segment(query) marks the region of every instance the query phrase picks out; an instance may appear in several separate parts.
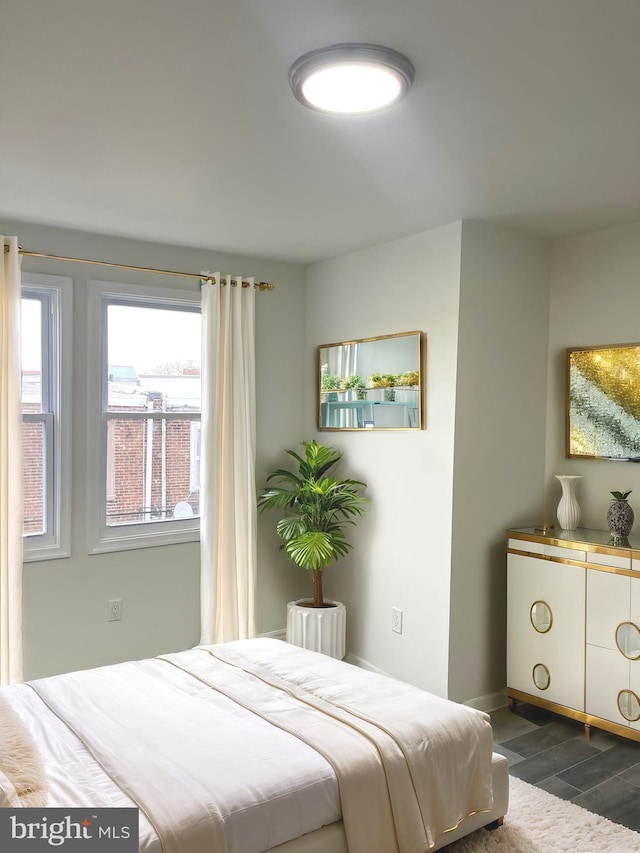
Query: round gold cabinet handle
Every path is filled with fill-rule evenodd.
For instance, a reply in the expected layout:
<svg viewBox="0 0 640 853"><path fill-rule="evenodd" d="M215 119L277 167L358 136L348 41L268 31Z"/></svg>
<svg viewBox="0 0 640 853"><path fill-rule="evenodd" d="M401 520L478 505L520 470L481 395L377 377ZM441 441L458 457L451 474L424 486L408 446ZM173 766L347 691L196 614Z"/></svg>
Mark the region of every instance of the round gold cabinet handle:
<svg viewBox="0 0 640 853"><path fill-rule="evenodd" d="M619 711L623 718L629 722L635 722L640 719L640 700L634 691L627 689L623 689L618 693L617 700L617 706Z"/></svg>
<svg viewBox="0 0 640 853"><path fill-rule="evenodd" d="M532 670L532 676L533 682L537 689L542 690L546 690L549 688L551 680L551 676L548 668L543 663L537 663Z"/></svg>
<svg viewBox="0 0 640 853"><path fill-rule="evenodd" d="M553 614L550 606L544 600L536 600L532 605L530 611L530 620L533 628L539 633L546 633L550 631L553 624Z"/></svg>
<svg viewBox="0 0 640 853"><path fill-rule="evenodd" d="M621 654L626 658L630 660L636 660L640 659L640 629L634 622L622 622L617 627L615 633L615 639L617 647Z"/></svg>

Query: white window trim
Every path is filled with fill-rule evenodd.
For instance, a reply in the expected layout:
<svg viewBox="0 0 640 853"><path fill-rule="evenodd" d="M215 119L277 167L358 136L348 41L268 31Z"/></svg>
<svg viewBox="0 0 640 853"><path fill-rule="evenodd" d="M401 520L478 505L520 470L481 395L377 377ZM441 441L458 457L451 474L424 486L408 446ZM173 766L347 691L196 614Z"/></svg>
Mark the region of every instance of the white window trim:
<svg viewBox="0 0 640 853"><path fill-rule="evenodd" d="M87 411L88 434L87 449L87 549L89 554L103 553L198 541L200 537L200 517L108 528L104 521L106 514L106 426L107 418L103 414L103 407L102 368L107 359L106 323L104 305L112 299L125 299L132 304L148 305L163 304L167 307L191 305L200 309L201 297L199 292L101 281L89 281L89 319Z"/></svg>
<svg viewBox="0 0 640 853"><path fill-rule="evenodd" d="M53 312L52 335L50 350L53 356L51 367L53 386L52 390L53 430L53 457L49 472L48 499L52 499L53 507L49 519L52 528L49 534L23 537L23 562L42 561L69 557L71 553L71 461L72 341L72 279L68 277L23 272L21 278L22 292L25 297L31 293L45 292L51 295Z"/></svg>

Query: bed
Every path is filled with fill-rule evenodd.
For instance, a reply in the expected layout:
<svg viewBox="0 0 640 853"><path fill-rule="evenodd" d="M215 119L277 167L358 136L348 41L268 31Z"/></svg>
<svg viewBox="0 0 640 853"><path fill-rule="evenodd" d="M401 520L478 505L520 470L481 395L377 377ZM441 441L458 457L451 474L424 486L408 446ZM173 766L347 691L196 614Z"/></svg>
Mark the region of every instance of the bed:
<svg viewBox="0 0 640 853"><path fill-rule="evenodd" d="M437 849L478 828L501 820L508 808L507 761L492 752L491 728L486 714L431 695L412 686L273 639L261 638L198 648L174 654L42 679L0 690L0 795L6 806L41 805L52 807L139 807L139 850L148 853L415 853ZM37 745L34 777L25 784L12 781L8 718L27 744Z"/></svg>

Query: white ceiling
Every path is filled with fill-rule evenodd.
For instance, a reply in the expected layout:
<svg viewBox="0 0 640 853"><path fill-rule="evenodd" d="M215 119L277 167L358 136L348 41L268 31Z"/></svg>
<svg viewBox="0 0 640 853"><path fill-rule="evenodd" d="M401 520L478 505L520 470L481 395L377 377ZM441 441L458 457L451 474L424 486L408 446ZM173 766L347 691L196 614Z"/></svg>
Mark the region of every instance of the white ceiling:
<svg viewBox="0 0 640 853"><path fill-rule="evenodd" d="M2 0L0 11L0 216L105 233L305 262L340 254L465 218L484 218L548 237L640 220L640 0L54 0ZM408 98L384 113L355 118L329 116L307 110L294 99L286 80L290 63L307 50L343 41L380 43L404 53L415 64L416 80Z"/></svg>

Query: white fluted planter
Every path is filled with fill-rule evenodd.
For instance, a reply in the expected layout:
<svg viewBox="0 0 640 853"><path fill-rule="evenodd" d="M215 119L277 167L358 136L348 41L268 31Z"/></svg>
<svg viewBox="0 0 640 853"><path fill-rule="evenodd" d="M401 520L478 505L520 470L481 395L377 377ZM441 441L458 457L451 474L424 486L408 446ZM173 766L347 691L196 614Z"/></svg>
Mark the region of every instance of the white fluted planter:
<svg viewBox="0 0 640 853"><path fill-rule="evenodd" d="M289 602L287 606L287 642L309 650L320 652L341 660L345 655L346 625L346 606L340 602L334 602L325 599L325 603L333 606L321 608L315 608L311 606L304 606L304 603L312 603L312 600L303 599Z"/></svg>
<svg viewBox="0 0 640 853"><path fill-rule="evenodd" d="M576 482L583 478L578 475L555 475L562 487L562 496L557 508L557 518L561 528L565 530L573 530L577 528L579 524L581 516L581 509L575 495Z"/></svg>

